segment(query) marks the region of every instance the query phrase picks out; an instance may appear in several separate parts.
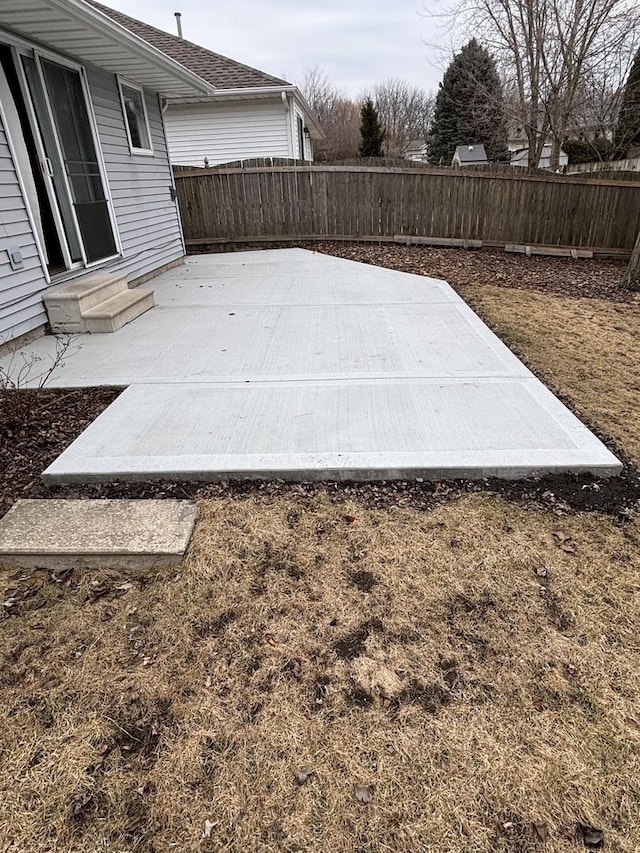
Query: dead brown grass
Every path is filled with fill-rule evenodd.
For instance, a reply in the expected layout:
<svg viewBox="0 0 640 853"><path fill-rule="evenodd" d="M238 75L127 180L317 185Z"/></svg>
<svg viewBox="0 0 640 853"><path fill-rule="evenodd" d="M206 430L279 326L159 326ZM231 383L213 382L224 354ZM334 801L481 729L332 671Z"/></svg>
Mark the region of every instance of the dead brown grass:
<svg viewBox="0 0 640 853"><path fill-rule="evenodd" d="M571 400L577 413L594 423L604 434L615 438L632 458L640 462L640 310L640 305L619 303L598 299L583 299L563 297L524 290L507 290L493 286L463 286L458 288L462 296L495 329L502 339L526 359L530 367L549 384Z"/></svg>
<svg viewBox="0 0 640 853"><path fill-rule="evenodd" d="M640 849L640 607L640 529L637 522L621 528L596 515L559 519L477 494L424 513L411 509L375 510L322 492L316 496L205 500L188 558L179 573L131 579L110 571L81 578L2 574L8 613L1 630L0 734L3 849L28 851L303 850L350 851L533 851L544 847L531 824L543 821L549 833L545 851L574 851L577 822L604 829L608 850L631 852ZM551 533L559 529L573 540L575 552L558 548ZM357 784L371 790L372 802L363 805L354 795ZM307 765L314 772L298 785L293 770Z"/></svg>

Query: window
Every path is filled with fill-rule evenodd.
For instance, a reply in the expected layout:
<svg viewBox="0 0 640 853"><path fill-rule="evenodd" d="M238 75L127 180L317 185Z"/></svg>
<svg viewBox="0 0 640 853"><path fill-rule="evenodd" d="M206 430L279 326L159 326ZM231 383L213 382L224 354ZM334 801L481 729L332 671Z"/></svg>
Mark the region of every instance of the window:
<svg viewBox="0 0 640 853"><path fill-rule="evenodd" d="M130 147L132 153L138 153L153 154L148 121L143 91L140 87L123 81L119 81L122 104Z"/></svg>

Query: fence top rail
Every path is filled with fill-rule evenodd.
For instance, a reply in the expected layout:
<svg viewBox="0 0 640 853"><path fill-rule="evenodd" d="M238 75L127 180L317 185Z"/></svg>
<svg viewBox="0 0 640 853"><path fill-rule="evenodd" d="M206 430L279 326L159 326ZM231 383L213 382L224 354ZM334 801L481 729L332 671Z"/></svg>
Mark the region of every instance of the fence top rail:
<svg viewBox="0 0 640 853"><path fill-rule="evenodd" d="M547 175L520 173L517 170L512 174L501 171L460 170L447 168L412 168L357 166L280 166L237 168L195 169L187 171L178 171L173 175L176 181L194 177L217 177L225 175L312 173L343 172L348 173L401 174L425 176L442 176L454 178L485 180L552 183L588 186L612 186L632 189L640 187L640 181L590 178L586 172L579 175L562 175L551 173Z"/></svg>

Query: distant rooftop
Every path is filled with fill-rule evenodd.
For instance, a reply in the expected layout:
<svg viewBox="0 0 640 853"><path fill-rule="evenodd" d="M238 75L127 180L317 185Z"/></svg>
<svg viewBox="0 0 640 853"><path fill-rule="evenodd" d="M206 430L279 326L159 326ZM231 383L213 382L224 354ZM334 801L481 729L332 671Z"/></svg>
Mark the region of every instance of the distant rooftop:
<svg viewBox="0 0 640 853"><path fill-rule="evenodd" d="M486 163L488 160L485 149L484 144L473 144L471 145L460 145L456 147L454 156L462 163Z"/></svg>
<svg viewBox="0 0 640 853"><path fill-rule="evenodd" d="M154 27L92 0L86 0L92 6L137 36L164 53L215 87L221 89L285 86L291 85L286 81L216 53L187 40Z"/></svg>

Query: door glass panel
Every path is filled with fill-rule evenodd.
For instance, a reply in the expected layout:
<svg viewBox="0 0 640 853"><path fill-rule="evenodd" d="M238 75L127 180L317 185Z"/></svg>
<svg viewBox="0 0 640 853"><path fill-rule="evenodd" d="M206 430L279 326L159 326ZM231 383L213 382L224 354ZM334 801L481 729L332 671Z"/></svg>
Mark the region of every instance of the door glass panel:
<svg viewBox="0 0 640 853"><path fill-rule="evenodd" d="M53 130L49 121L45 95L43 90L35 61L30 57L22 56L22 62L35 112L42 141L48 161L48 167L54 187L56 199L60 213L71 260L76 263L82 260L82 250L64 177L64 165L60 158Z"/></svg>
<svg viewBox="0 0 640 853"><path fill-rule="evenodd" d="M58 137L73 204L87 259L90 262L116 254L116 246L109 214L108 204L100 171L81 79L78 72L47 60L42 60L41 64Z"/></svg>

